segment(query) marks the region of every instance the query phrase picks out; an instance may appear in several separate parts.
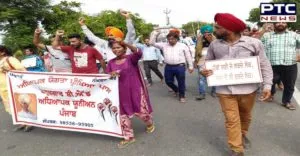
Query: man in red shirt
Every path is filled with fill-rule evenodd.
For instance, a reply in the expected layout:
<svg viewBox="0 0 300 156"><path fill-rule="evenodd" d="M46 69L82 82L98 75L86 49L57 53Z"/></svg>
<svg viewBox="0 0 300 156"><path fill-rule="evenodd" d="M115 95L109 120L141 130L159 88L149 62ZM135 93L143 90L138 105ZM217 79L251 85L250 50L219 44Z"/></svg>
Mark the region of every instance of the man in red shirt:
<svg viewBox="0 0 300 156"><path fill-rule="evenodd" d="M81 73L94 74L98 74L99 72L97 67L96 60L99 60L104 71L106 70L106 65L101 54L95 49L81 42L81 36L78 34L72 34L68 36L69 42L70 42L70 46L60 46L59 41L60 41L60 37L64 34L64 31L59 30L56 32L56 36L52 44L53 48L56 49L60 50L68 54L70 58L72 65L72 73Z"/></svg>

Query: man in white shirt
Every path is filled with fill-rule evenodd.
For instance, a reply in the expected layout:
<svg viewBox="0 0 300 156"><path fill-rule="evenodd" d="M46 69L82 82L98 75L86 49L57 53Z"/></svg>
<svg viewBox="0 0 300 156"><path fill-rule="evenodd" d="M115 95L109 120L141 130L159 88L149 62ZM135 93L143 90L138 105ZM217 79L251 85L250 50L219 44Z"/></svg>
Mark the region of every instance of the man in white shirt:
<svg viewBox="0 0 300 156"><path fill-rule="evenodd" d="M143 44L137 43L136 46L140 49L141 49L143 53L143 58L142 56L143 61L144 69L148 83L148 87L150 87L152 84L151 69L161 80L162 83L163 81L163 76L161 72L160 72L158 68L158 64L163 65L163 61L164 59L162 55L161 54L160 49L158 49L155 47L150 45L150 41L149 38L145 38L144 41L145 44Z"/></svg>
<svg viewBox="0 0 300 156"><path fill-rule="evenodd" d="M179 92L179 98L180 102L184 103L186 102L185 97L185 78L186 62L188 65L188 69L189 73L193 73L193 63L191 54L189 48L185 44L178 42L179 40L179 34L175 32L170 32L167 36L168 43L155 43L156 39L159 34L159 32L158 31L154 31L151 36L150 43L154 45L156 47L162 50L164 55L164 62L166 63L164 76L165 74L165 82L174 92L176 96ZM178 83L178 87L174 83L174 78L175 76Z"/></svg>
<svg viewBox="0 0 300 156"><path fill-rule="evenodd" d="M83 32L87 38L97 46L100 48L102 48L102 56L106 59L105 61L107 62L112 59L116 57L114 53L113 53L109 43L112 41L114 41L115 38L119 38L123 39L123 33L118 28L112 27L107 27L105 31L106 34L108 38L108 40L105 40L98 37L93 34L94 33L90 31L85 24L85 20L82 18L79 19L79 24L80 24L83 31ZM124 40L125 43L132 44L136 38L135 28L134 28L129 12L124 11L120 11L121 15L125 17L126 19L127 32L126 36ZM132 52L128 49L126 53L128 54Z"/></svg>

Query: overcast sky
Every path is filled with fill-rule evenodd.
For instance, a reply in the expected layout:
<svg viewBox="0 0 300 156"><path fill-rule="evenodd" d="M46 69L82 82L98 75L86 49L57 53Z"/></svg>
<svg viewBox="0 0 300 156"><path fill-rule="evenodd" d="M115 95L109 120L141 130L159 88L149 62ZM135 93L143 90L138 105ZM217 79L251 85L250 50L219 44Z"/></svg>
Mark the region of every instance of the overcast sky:
<svg viewBox="0 0 300 156"><path fill-rule="evenodd" d="M140 14L140 16L148 22L162 26L166 25L166 18L163 12L166 8L171 9L170 17L170 21L172 25L179 27L184 24L190 21L194 21L198 20L206 22L213 22L213 18L216 13L221 12L226 12L231 13L235 15L239 18L245 21L248 18L250 10L253 8L258 7L261 2L270 2L270 0L209 0L205 1L195 0L66 0L69 1L76 1L82 3L82 8L83 12L91 15L96 14L104 10L114 10L123 9L131 11L131 12ZM58 3L62 0L51 0L55 3ZM1 42L1 34L0 36L0 44Z"/></svg>
<svg viewBox="0 0 300 156"><path fill-rule="evenodd" d="M81 3L83 12L90 14L95 14L107 9L112 10L123 9L128 10L134 13L139 13L142 18L149 22L162 26L166 24L166 19L163 10L167 8L171 9L170 18L171 24L178 27L190 21L198 20L208 22L213 22L213 18L216 13L221 12L226 12L231 13L243 20L246 20L248 17L251 9L259 6L261 2L270 2L270 0L209 0L205 1L195 0L74 0ZM54 3L57 3L61 0L54 0Z"/></svg>

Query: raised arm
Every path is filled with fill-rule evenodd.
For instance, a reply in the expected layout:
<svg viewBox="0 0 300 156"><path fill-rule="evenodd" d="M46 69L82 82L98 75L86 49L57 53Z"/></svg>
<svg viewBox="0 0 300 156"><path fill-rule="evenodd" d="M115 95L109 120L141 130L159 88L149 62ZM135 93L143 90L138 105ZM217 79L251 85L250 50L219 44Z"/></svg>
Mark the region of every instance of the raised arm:
<svg viewBox="0 0 300 156"><path fill-rule="evenodd" d="M163 50L164 43L158 43L156 42L158 35L159 37L160 32L155 30L156 31L153 31L150 35L150 44L155 47L159 49Z"/></svg>
<svg viewBox="0 0 300 156"><path fill-rule="evenodd" d="M131 53L137 53L139 49L139 48L136 47L130 44L124 42L124 43L127 47L128 48L133 52Z"/></svg>
<svg viewBox="0 0 300 156"><path fill-rule="evenodd" d="M126 36L124 40L124 42L129 44L133 44L136 38L136 34L134 26L131 18L130 17L130 13L126 11L122 10L120 10L120 14L126 18L126 22L127 32Z"/></svg>
<svg viewBox="0 0 300 156"><path fill-rule="evenodd" d="M264 23L262 28L258 33L258 35L254 38L261 39L262 38L265 33L266 33L268 28L270 24L266 23Z"/></svg>
<svg viewBox="0 0 300 156"><path fill-rule="evenodd" d="M39 29L39 28L37 28L34 33L33 42L33 44L37 47L41 49L46 49L45 45L44 44L40 42L40 35L42 32L43 31Z"/></svg>
<svg viewBox="0 0 300 156"><path fill-rule="evenodd" d="M53 50L54 49L61 50L59 42L60 42L60 38L64 35L64 31L62 30L57 30L56 33L54 40L52 43Z"/></svg>
<svg viewBox="0 0 300 156"><path fill-rule="evenodd" d="M141 36L138 36L133 43L134 44L139 44Z"/></svg>
<svg viewBox="0 0 300 156"><path fill-rule="evenodd" d="M135 45L135 46L143 51L143 50L145 47L146 46L140 43L137 43L133 45Z"/></svg>
<svg viewBox="0 0 300 156"><path fill-rule="evenodd" d="M93 32L89 30L85 23L85 19L84 18L80 18L79 21L79 25L80 23L83 32L88 39L96 45L100 47L106 47L108 43L109 42L105 40L100 38L95 35L94 34Z"/></svg>

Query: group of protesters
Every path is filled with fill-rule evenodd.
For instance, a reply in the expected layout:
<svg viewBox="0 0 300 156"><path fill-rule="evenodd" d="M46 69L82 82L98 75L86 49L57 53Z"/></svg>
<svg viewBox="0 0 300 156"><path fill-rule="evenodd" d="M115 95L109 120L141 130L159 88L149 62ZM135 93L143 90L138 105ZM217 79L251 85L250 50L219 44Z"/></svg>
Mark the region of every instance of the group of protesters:
<svg viewBox="0 0 300 156"><path fill-rule="evenodd" d="M252 117L252 110L255 103L258 90L261 89L260 101L273 101L276 90L276 85L282 83L283 87L282 105L289 110L296 110L295 106L291 101L297 76L297 63L300 59L297 53L297 47L300 43L300 35L287 29L287 23L282 22L271 24L265 24L260 31L253 31L241 20L229 13L217 13L214 18L215 24L201 27L196 44L186 33L176 29L171 29L167 36L167 42L156 42L160 31L156 29L147 37L143 37L143 44L137 39L133 23L129 13L125 11L119 11L126 19L127 32L126 36L118 27L106 27L105 32L107 40L98 37L86 26L84 18L79 18L79 23L85 36L83 40L79 34L68 35L69 45L64 45L62 41L64 30L57 30L56 34L51 38L52 45L46 45L40 41L41 29L35 30L33 43L36 47L45 51L42 58L35 53L30 47L24 50L25 58L21 62L12 56L11 51L4 46L0 46L0 94L6 111L10 113L5 73L11 70L39 72L66 72L92 74L104 73L109 74L113 77L119 77L120 121L124 138L118 145L121 149L135 141L131 120L134 115L146 123L146 133L152 133L155 129L148 90L153 84L151 70L156 73L162 83L165 82L171 93L182 103L186 103L186 70L192 74L195 68L198 74L198 84L199 94L195 100L204 100L207 90L206 78L214 74L213 70L205 68L205 62L211 60L220 60L244 58L252 56L258 56L263 82L259 84L246 84L219 86L211 87L211 96L218 97L224 115L229 147L232 151L231 156L244 156L244 149L250 147L251 143L247 136L248 131ZM33 127L25 125L19 125L16 130L30 131ZM146 82L138 64L142 60L146 78ZM160 70L158 65L164 65L164 75ZM175 85L175 77L177 82Z"/></svg>

